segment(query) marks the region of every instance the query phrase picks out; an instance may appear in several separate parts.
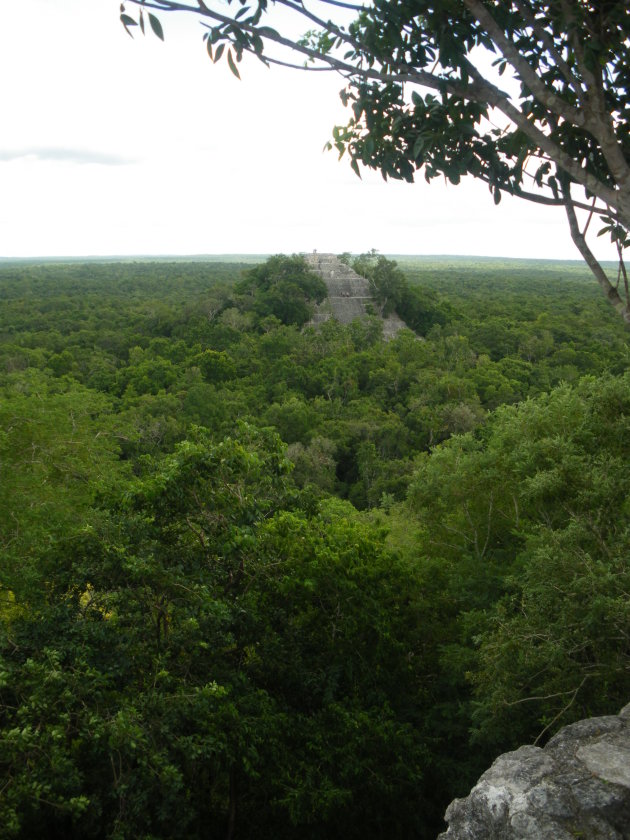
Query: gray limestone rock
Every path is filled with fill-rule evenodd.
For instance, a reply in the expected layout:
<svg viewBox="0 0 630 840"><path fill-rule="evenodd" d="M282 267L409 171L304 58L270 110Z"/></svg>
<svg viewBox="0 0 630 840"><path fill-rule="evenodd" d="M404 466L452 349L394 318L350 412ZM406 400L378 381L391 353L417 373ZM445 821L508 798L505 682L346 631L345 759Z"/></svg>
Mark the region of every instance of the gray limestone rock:
<svg viewBox="0 0 630 840"><path fill-rule="evenodd" d="M563 728L543 747L525 746L499 757L482 776L467 798L454 800L445 812L449 829L440 835L438 840L595 840L630 840L630 703L618 715L587 719Z"/></svg>
<svg viewBox="0 0 630 840"><path fill-rule="evenodd" d="M317 308L312 321L313 326L319 324L331 317L344 324L348 324L356 318L366 317L366 305L373 303L368 281L342 262L333 254L320 253L305 254L305 260L311 269L322 277L328 289L328 298ZM405 324L395 313L383 319L383 335L386 340L394 337L399 330L406 328Z"/></svg>

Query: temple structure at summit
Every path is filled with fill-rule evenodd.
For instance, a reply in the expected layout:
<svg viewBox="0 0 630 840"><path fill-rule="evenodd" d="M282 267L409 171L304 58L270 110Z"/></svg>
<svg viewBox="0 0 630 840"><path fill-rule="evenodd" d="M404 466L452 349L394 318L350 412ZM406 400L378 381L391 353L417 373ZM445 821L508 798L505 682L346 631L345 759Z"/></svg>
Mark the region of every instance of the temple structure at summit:
<svg viewBox="0 0 630 840"><path fill-rule="evenodd" d="M372 297L369 281L355 272L352 268L342 262L335 254L313 252L305 255L305 259L310 268L322 277L328 289L328 297L317 308L311 323L316 325L333 318L343 324L348 324L356 318L365 318L368 314L368 307L372 307L374 313L379 314L379 307ZM385 338L391 338L401 329L407 327L395 313L383 318L383 334Z"/></svg>

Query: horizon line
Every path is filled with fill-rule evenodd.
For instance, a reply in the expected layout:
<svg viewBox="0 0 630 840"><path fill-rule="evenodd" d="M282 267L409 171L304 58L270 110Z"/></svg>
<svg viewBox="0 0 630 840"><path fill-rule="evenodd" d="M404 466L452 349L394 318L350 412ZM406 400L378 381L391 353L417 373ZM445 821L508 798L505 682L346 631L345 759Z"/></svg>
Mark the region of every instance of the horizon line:
<svg viewBox="0 0 630 840"><path fill-rule="evenodd" d="M48 255L44 254L13 256L0 256L0 262L57 262L86 260L98 262L121 261L200 261L204 260L215 261L224 258L260 258L264 259L277 254L310 254L314 251L272 252L229 252L209 253L159 253L109 254L74 254ZM461 254L436 253L382 252L377 250L375 256L427 259L479 260L546 263L551 262L585 264L581 258L545 257ZM601 264L616 265L615 260L603 260ZM352 256L358 256L366 252L348 252ZM338 253L331 251L316 251L321 254Z"/></svg>

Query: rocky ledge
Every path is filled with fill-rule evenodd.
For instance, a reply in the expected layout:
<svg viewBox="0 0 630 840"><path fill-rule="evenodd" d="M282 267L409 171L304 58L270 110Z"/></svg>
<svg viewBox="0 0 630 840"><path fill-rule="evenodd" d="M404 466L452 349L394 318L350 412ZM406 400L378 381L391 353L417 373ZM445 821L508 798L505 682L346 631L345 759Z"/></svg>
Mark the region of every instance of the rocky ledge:
<svg viewBox="0 0 630 840"><path fill-rule="evenodd" d="M500 756L482 776L467 798L453 800L445 814L449 827L437 840L569 840L630 840L630 703L618 715L587 719L563 728L544 747L526 746Z"/></svg>

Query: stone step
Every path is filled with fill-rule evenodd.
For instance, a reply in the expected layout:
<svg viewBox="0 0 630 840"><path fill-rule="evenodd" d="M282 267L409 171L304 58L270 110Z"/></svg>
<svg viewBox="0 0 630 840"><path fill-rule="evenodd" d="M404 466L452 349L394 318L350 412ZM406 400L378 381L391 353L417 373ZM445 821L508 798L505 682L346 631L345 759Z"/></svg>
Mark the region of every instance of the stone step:
<svg viewBox="0 0 630 840"><path fill-rule="evenodd" d="M311 325L317 325L332 317L341 323L348 324L357 318L367 318L366 306L373 303L369 282L343 263L333 254L312 252L303 256L307 265L324 280L328 290L328 297L317 309L311 321ZM404 322L397 316L390 316L383 320L384 334L385 338L393 338L400 329L405 328Z"/></svg>

